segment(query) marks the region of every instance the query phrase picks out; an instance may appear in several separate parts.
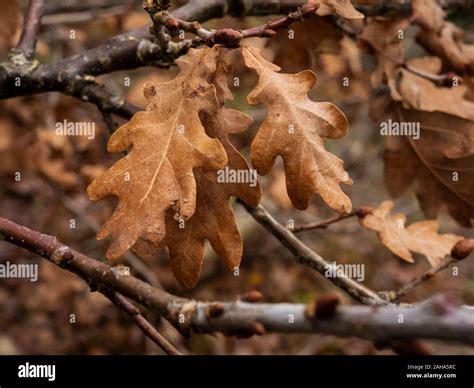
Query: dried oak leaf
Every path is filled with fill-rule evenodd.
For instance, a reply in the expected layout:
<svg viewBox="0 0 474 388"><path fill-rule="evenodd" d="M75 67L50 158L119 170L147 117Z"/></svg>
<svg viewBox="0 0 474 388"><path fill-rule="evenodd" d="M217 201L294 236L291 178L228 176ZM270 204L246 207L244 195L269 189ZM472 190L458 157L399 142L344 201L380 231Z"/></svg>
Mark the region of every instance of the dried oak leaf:
<svg viewBox="0 0 474 388"><path fill-rule="evenodd" d="M402 195L412 183L415 193L423 211L428 218L435 218L442 209L446 208L451 216L460 224L467 227L471 225L470 219L474 217L474 122L439 112L430 113L412 110L407 110L396 104L389 117L398 122L420 123L420 137L416 140L408 136L388 136L384 156L385 182L390 195L396 198Z"/></svg>
<svg viewBox="0 0 474 388"><path fill-rule="evenodd" d="M474 71L474 45L469 45L464 42L464 31L452 23L444 21L445 13L439 4L434 0L413 0L412 4L413 16L413 21L421 27L416 37L418 43L431 52L441 58L458 72L461 73Z"/></svg>
<svg viewBox="0 0 474 388"><path fill-rule="evenodd" d="M465 85L461 85L454 87L441 87L436 85L431 81L402 68L397 71L396 82L390 84L391 92L392 97L397 101L403 101L405 107L427 112L442 112L463 118L469 120L474 120L474 102L468 100L464 97L468 93L468 89ZM423 57L408 62L408 66L433 74L437 74L441 69L441 61L436 57Z"/></svg>
<svg viewBox="0 0 474 388"><path fill-rule="evenodd" d="M215 113L218 106L215 88L209 81L215 70L219 48L206 48L191 50L177 61L180 71L177 77L170 81L157 84L146 84L144 92L150 103L146 111L135 114L129 122L117 130L111 137L108 144L108 151L118 153L132 147L130 153L115 164L103 175L92 182L88 189L89 198L95 201L113 195L118 197L118 205L111 217L103 226L98 234L98 240L109 236L113 239L107 254L108 259L119 258L140 238L156 245L165 235L165 215L167 209L172 208L184 219L188 219L195 213L196 199L196 183L192 169L202 167L215 169L224 167L227 162L226 154L220 142L207 136L199 118L199 112Z"/></svg>
<svg viewBox="0 0 474 388"><path fill-rule="evenodd" d="M321 17L316 16L306 20L304 23L296 23L292 28L294 39L288 39L288 30L279 30L274 38L268 41L267 45L272 49L275 54L274 61L286 71L292 72L302 68L313 69L317 67L320 55L324 53L331 53L338 56L341 52L340 42L343 36L335 27Z"/></svg>
<svg viewBox="0 0 474 388"><path fill-rule="evenodd" d="M404 60L404 54L403 39L400 39L400 32L406 29L410 25L410 20L406 18L380 19L376 18L369 21L364 28L360 36L360 41L363 47L376 55L378 64L377 68L371 75L371 82L373 87L378 87L383 84L392 84L395 78L396 72L400 65Z"/></svg>
<svg viewBox="0 0 474 388"><path fill-rule="evenodd" d="M196 210L194 214L188 221L176 220L172 213L168 210L166 222L166 236L157 247L168 247L172 271L179 282L185 288L192 288L197 284L203 263L205 240L209 241L213 249L224 262L228 269L233 270L240 265L243 249L242 239L236 224L232 208L229 202L231 196L238 197L251 206L257 206L262 195L258 182L244 182L240 181L230 182L221 178L224 171L235 172L256 178L255 172L251 171L245 159L229 141L228 134L244 131L251 123L252 119L244 113L224 107L224 100L233 98L232 94L228 88L227 81L230 70L230 66L221 59L218 63L213 82L215 86L220 105L215 115L206 114L203 118L203 124L209 136L218 139L223 145L228 157L228 164L225 170L208 170L201 168L196 170L197 192ZM141 256L147 256L156 250L148 244L142 242L135 244L134 251Z"/></svg>
<svg viewBox="0 0 474 388"><path fill-rule="evenodd" d="M278 73L279 67L265 60L257 49L243 46L242 51L246 65L256 70L259 76L258 84L248 96L248 104L255 105L264 103L267 109L267 114L251 146L251 160L259 174L265 175L269 173L278 155L282 156L284 162L287 181L287 191L295 207L299 209L306 209L314 193L319 194L329 207L340 213L351 212L351 200L341 189L339 183L353 184L343 167L343 161L326 150L324 146L323 137L335 139L344 136L348 130L348 123L344 114L333 104L326 102L315 102L310 100L307 94L316 83L316 75L311 71L305 71L295 74Z"/></svg>
<svg viewBox="0 0 474 388"><path fill-rule="evenodd" d="M318 9L316 10L316 14L320 16L325 16L335 14L344 18L349 19L360 19L364 18L364 15L356 10L352 4L350 0L310 0L309 3L319 3L320 5Z"/></svg>
<svg viewBox="0 0 474 388"><path fill-rule="evenodd" d="M408 262L413 263L414 261L411 251L425 256L433 268L435 266L450 253L453 247L458 241L463 240L462 236L450 234L438 234L437 231L439 226L437 220L426 220L414 223L405 228L406 217L404 213L389 214L393 206L393 202L389 201L384 201L378 208L374 209L372 213L360 219L361 225L369 229L377 231L380 241L384 245L397 256Z"/></svg>
<svg viewBox="0 0 474 388"><path fill-rule="evenodd" d="M438 5L436 1L432 0L412 0L411 4L412 12L412 18L414 22L424 29L429 30L433 30L433 32L437 33L444 27L445 23L445 13L443 9Z"/></svg>

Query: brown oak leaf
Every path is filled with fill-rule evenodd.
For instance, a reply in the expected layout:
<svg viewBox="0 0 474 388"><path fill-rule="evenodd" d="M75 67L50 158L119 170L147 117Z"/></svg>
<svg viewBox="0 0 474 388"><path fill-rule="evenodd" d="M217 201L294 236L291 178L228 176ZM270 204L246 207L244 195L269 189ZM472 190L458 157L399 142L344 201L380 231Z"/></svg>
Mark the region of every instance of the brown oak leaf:
<svg viewBox="0 0 474 388"><path fill-rule="evenodd" d="M292 72L304 68L316 69L318 63L319 57L322 53L328 53L339 54L340 50L340 41L343 35L332 25L321 17L316 16L311 18L306 19L304 23L298 23L291 27L295 39L288 39L288 30L279 30L275 36L266 43L275 54L273 61L279 65L286 71Z"/></svg>
<svg viewBox="0 0 474 388"><path fill-rule="evenodd" d="M195 173L197 184L197 193L196 210L194 214L188 221L177 220L169 210L166 221L166 236L157 247L168 247L170 258L171 267L176 278L184 288L192 288L197 284L203 263L205 240L209 241L213 249L224 262L228 269L233 270L240 265L243 249L242 239L236 224L232 208L229 202L231 196L238 197L251 206L257 206L261 197L261 191L257 181L255 172L250 169L245 159L229 141L228 134L244 131L251 123L252 119L244 113L224 107L224 100L234 98L227 85L230 66L221 59L218 63L217 70L213 79L220 105L216 115L205 114L203 118L203 124L208 135L219 140L225 148L228 158L228 165L222 170L197 169ZM148 244L140 242L133 248L140 256L148 256L156 250ZM223 179L226 172L230 174L240 174L256 179L252 182L238 181Z"/></svg>
<svg viewBox="0 0 474 388"><path fill-rule="evenodd" d="M388 136L384 157L386 185L391 197L399 197L412 183L418 200L425 215L430 218L435 218L443 208L447 209L450 215L460 224L467 227L471 225L470 219L474 217L474 129L472 119L474 119L474 104L465 97L468 91L464 85L448 88L439 86L412 71L419 71L436 75L441 69L441 60L436 57L421 57L407 61L407 65L411 70L399 67L388 84L390 89L390 98L379 98L382 104L374 103L371 110L377 116L375 120L393 121L403 125L419 126L419 132L416 139L412 136ZM379 105L386 105L383 109Z"/></svg>
<svg viewBox="0 0 474 388"><path fill-rule="evenodd" d="M88 194L91 200L98 200L113 195L118 197L118 204L110 219L104 224L97 236L100 240L110 235L112 243L107 253L108 258L113 259L123 255L139 238L157 245L165 235L165 217L167 209L173 208L184 219L188 219L194 214L196 205L196 183L193 172L193 168L205 168L216 169L224 167L228 163L225 151L218 139L212 139L206 134L199 117L200 112L215 113L218 106L215 88L209 81L216 68L216 61L219 54L219 48L206 48L191 50L177 61L180 71L177 77L168 82L145 84L144 94L150 102L146 111L135 114L129 122L117 130L111 137L108 144L108 151L116 153L124 151L131 147L129 154L121 159L88 187Z"/></svg>
<svg viewBox="0 0 474 388"><path fill-rule="evenodd" d="M326 102L315 102L309 99L307 94L316 83L316 75L311 71L305 71L295 74L278 73L280 68L264 59L257 48L243 46L242 51L246 65L256 70L259 76L258 84L248 96L248 101L252 106L264 103L267 109L267 114L251 146L251 155L252 163L259 173L265 175L269 173L278 155L282 156L284 162L287 181L287 191L295 207L299 209L306 209L314 193L319 194L329 207L340 213L351 212L351 200L341 189L339 183L352 184L343 167L343 161L325 149L323 138L340 138L348 132L348 123L344 114L333 104Z"/></svg>
<svg viewBox="0 0 474 388"><path fill-rule="evenodd" d="M409 107L418 110L428 112L442 112L463 118L469 120L474 120L474 102L468 100L464 97L468 92L468 88L464 85L459 85L455 87L443 87L435 85L433 82L402 68L398 70L396 82L390 84L391 92L392 97L397 101L403 101L405 107ZM417 68L423 71L432 70L428 73L437 74L441 69L441 63L437 57L425 57L414 60L408 61L408 65L412 68ZM436 64L438 64L439 68L435 68Z"/></svg>
<svg viewBox="0 0 474 388"><path fill-rule="evenodd" d="M416 38L419 43L429 51L443 59L447 63L457 71L461 73L474 71L474 45L469 45L464 42L464 31L453 23L444 21L445 13L436 0L413 0L412 4L413 16L413 21L421 27Z"/></svg>
<svg viewBox="0 0 474 388"><path fill-rule="evenodd" d="M360 41L364 47L376 55L378 64L377 68L371 75L371 82L373 87L378 87L383 84L391 85L394 81L396 72L400 65L404 60L404 54L403 39L400 39L401 33L409 26L410 22L409 18L401 17L403 18L379 19L372 19L365 25L360 37Z"/></svg>
<svg viewBox="0 0 474 388"><path fill-rule="evenodd" d="M474 123L455 116L437 112L433 113L404 109L397 104L389 117L399 122L420 123L420 135L418 140L408 136L388 136L384 157L386 186L391 196L396 198L403 194L409 186L413 184L415 193L423 211L428 218L435 218L442 209L446 208L451 216L460 224L467 227L471 225L470 219L474 217Z"/></svg>
<svg viewBox="0 0 474 388"><path fill-rule="evenodd" d="M402 213L390 214L394 202L388 201L384 201L378 208L374 209L372 213L360 219L361 225L369 229L377 231L381 243L396 255L406 261L412 263L414 260L411 252L419 253L425 256L432 267L436 266L440 261L450 254L453 247L458 241L463 240L462 236L450 234L438 234L437 231L439 226L437 220L426 220L414 223L405 228L406 216Z"/></svg>

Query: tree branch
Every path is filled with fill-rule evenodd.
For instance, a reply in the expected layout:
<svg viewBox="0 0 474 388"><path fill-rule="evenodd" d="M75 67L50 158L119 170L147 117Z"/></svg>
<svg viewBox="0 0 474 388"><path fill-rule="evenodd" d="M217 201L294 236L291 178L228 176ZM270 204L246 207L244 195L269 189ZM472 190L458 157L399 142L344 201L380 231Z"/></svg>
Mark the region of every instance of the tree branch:
<svg viewBox="0 0 474 388"><path fill-rule="evenodd" d="M339 214L325 220L306 224L295 225L292 229L292 233L298 233L311 230L318 229L325 229L330 225L345 219L355 217L355 216L362 217L372 212L372 208L364 206L357 210L347 214Z"/></svg>
<svg viewBox="0 0 474 388"><path fill-rule="evenodd" d="M84 255L57 241L55 237L39 233L0 217L0 235L6 241L24 248L45 258L57 265L80 276L100 291L104 287L124 295L156 312L167 319L182 332L214 333L219 332L229 335L246 336L268 332L299 333L320 333L345 336L354 336L374 341L377 345L389 344L394 340L407 340L417 338L426 338L460 342L474 345L474 309L465 307L458 307L445 297L437 297L413 306L340 306L332 298L320 300L311 305L282 303L274 304L241 302L201 302L175 296L164 291L156 289L138 279L131 276L122 276L109 266Z"/></svg>
<svg viewBox="0 0 474 388"><path fill-rule="evenodd" d="M144 334L148 337L164 351L167 355L184 355L178 350L172 344L155 329L152 324L145 319L138 308L136 307L120 293L106 289L100 291L113 303L131 317Z"/></svg>
<svg viewBox="0 0 474 388"><path fill-rule="evenodd" d="M449 265L464 259L471 254L474 249L474 239L468 239L466 240L462 240L455 244L452 250L451 255L442 260L439 264L420 275L414 278L408 283L396 291L388 291L384 292L389 300L393 302L397 302L416 288L433 277L438 273L449 267Z"/></svg>

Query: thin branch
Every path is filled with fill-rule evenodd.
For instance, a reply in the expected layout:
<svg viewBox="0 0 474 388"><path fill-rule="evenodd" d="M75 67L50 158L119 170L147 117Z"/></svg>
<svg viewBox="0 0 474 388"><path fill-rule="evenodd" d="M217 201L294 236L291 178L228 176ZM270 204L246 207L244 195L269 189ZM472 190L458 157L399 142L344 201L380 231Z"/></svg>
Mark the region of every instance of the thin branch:
<svg viewBox="0 0 474 388"><path fill-rule="evenodd" d="M312 250L302 242L289 230L276 221L268 211L261 205L253 208L239 201L247 210L251 214L253 218L268 230L301 262L311 267L324 276L327 270L333 266ZM355 299L362 303L372 305L383 305L388 303L375 292L354 280L345 276L329 277L328 279L345 291Z"/></svg>
<svg viewBox="0 0 474 388"><path fill-rule="evenodd" d="M455 261L450 255L437 265L429 270L411 280L411 281L397 291L388 291L387 295L391 301L396 302L411 292L420 285L435 276L436 274L449 267L449 265Z"/></svg>
<svg viewBox="0 0 474 388"><path fill-rule="evenodd" d="M414 278L408 283L401 288L395 291L388 291L384 292L390 301L397 302L402 298L413 291L413 290L433 277L438 273L449 267L453 263L457 262L464 259L471 254L474 249L474 239L468 239L466 240L462 240L455 245L452 250L451 255L447 257L434 267L426 271L422 274Z"/></svg>
<svg viewBox="0 0 474 388"><path fill-rule="evenodd" d="M27 61L33 60L38 36L41 25L41 20L44 9L44 0L30 0L24 20L23 30L17 47L17 51L22 54Z"/></svg>
<svg viewBox="0 0 474 388"><path fill-rule="evenodd" d="M175 296L164 291L156 289L132 276L121 276L108 265L88 257L57 241L54 237L37 232L0 217L0 235L8 242L22 247L47 259L55 264L80 276L100 291L102 287L113 290L147 307L167 319L182 332L214 333L219 332L229 335L247 336L269 332L298 333L320 333L345 336L354 336L370 340L381 346L391 344L393 340L406 340L421 338L455 341L474 345L474 309L465 307L459 307L445 297L437 297L413 306L340 306L333 298L320 300L310 305L281 303L274 304L241 302L201 302ZM402 316L403 323L399 323Z"/></svg>
<svg viewBox="0 0 474 388"><path fill-rule="evenodd" d="M294 233L298 233L311 230L318 229L324 229L328 227L328 226L339 221L357 216L355 212L350 213L341 215L341 214L332 217L325 220L306 224L299 224L290 230Z"/></svg>
<svg viewBox="0 0 474 388"><path fill-rule="evenodd" d="M229 48L234 48L238 47L242 39L252 37L271 37L275 35L277 30L287 28L296 21L301 21L315 14L320 4L304 4L295 11L289 13L286 17L251 28L242 30L237 30L230 28L226 28L214 30L209 30L205 28L197 21L186 21L178 18L172 15L167 11L156 7L155 1L150 0L145 8L149 13L153 21L155 34L159 38L160 28L164 26L171 31L183 30L187 32L195 34L199 37L199 42L211 46L215 44L220 44Z"/></svg>
<svg viewBox="0 0 474 388"><path fill-rule="evenodd" d="M453 86L455 79L458 83L462 83L464 81L462 77L454 72L450 71L446 73L440 74L436 74L430 73L414 67L406 63L404 63L400 66L413 74L417 75L440 85Z"/></svg>
<svg viewBox="0 0 474 388"><path fill-rule="evenodd" d="M101 85L93 82L82 85L78 85L70 94L83 101L95 104L101 113L106 114L114 113L124 118L129 119L141 109L127 102L122 98L115 95L109 92Z"/></svg>
<svg viewBox="0 0 474 388"><path fill-rule="evenodd" d="M357 210L347 214L339 214L325 220L304 224L295 225L291 230L294 233L298 233L311 230L318 229L325 229L330 225L337 222L350 218L357 216L362 217L370 213L373 210L369 207L362 207Z"/></svg>
<svg viewBox="0 0 474 388"><path fill-rule="evenodd" d="M270 21L263 25L250 28L244 30L240 30L240 32L244 38L253 37L270 37L275 35L277 30L282 29L286 29L292 24L296 21L301 21L314 15L319 6L318 2L313 4L305 4L299 8L294 12L290 12L287 16L274 21Z"/></svg>
<svg viewBox="0 0 474 388"><path fill-rule="evenodd" d="M136 307L128 300L124 296L117 292L106 289L100 291L118 307L128 314L147 337L148 337L164 351L167 355L183 355L180 351L158 332L154 326L144 318L139 309Z"/></svg>
<svg viewBox="0 0 474 388"><path fill-rule="evenodd" d="M381 56L395 64L398 68L402 68L413 74L433 82L441 86L452 86L455 80L459 83L463 83L463 77L451 71L441 74L436 74L424 71L408 64L405 58L401 60L396 59L379 48L373 45L369 46ZM339 29L347 36L356 41L359 39L359 36L352 26L348 24L343 19L334 17L329 19L333 25Z"/></svg>

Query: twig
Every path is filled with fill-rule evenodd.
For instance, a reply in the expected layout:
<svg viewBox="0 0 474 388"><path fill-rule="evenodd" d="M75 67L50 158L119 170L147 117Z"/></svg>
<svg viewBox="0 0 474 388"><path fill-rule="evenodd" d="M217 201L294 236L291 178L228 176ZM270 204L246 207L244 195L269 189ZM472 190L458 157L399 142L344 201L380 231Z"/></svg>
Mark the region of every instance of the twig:
<svg viewBox="0 0 474 388"><path fill-rule="evenodd" d="M315 14L316 10L320 7L318 3L312 4L305 4L294 12L290 12L287 16L280 19L274 21L270 21L263 25L254 27L249 29L239 30L244 38L253 37L270 37L275 35L277 30L287 28L296 21L302 21L307 18Z"/></svg>
<svg viewBox="0 0 474 388"><path fill-rule="evenodd" d="M310 230L317 229L325 229L330 225L337 222L350 218L357 216L359 217L363 217L366 215L371 213L373 209L367 206L364 206L359 209L350 213L346 214L340 214L332 217L325 220L312 223L296 225L290 230L294 233L297 233Z"/></svg>
<svg viewBox="0 0 474 388"><path fill-rule="evenodd" d="M97 285L100 292L102 286L115 291L149 308L167 319L183 332L222 333L229 335L247 336L269 332L300 333L321 333L345 336L355 336L373 341L379 345L388 344L397 339L406 340L417 338L426 338L460 342L474 345L474 309L456 306L451 300L440 296L412 306L342 306L332 303L318 303L311 305L281 303L273 304L240 302L200 302L175 296L164 291L156 289L132 276L120 276L109 266L84 255L58 242L54 237L42 234L0 217L0 235L6 241L27 249L78 275L93 285ZM399 323L402 316L404 323Z"/></svg>
<svg viewBox="0 0 474 388"><path fill-rule="evenodd" d="M403 297L411 292L417 287L426 281L433 277L439 272L447 268L452 263L456 260L449 256L442 261L436 266L425 272L421 275L416 277L400 289L396 291L388 291L387 295L391 301L396 302L400 300Z"/></svg>
<svg viewBox="0 0 474 388"><path fill-rule="evenodd" d="M167 11L156 7L155 1L151 0L146 3L145 8L149 13L154 24L154 31L158 38L160 29L163 26L171 31L182 30L195 34L199 37L199 42L209 45L220 44L229 48L233 48L238 47L242 39L252 37L271 37L276 34L276 30L288 28L294 21L301 21L313 15L314 15L320 4L305 4L300 7L294 12L290 12L287 16L275 21L268 22L260 26L242 30L237 30L230 28L226 28L214 30L209 30L205 28L197 21L186 21L178 18L172 15Z"/></svg>
<svg viewBox="0 0 474 388"><path fill-rule="evenodd" d="M446 73L440 74L435 74L424 71L416 68L407 64L408 63L404 63L400 66L413 74L417 75L440 85L452 86L455 79L459 83L463 83L463 77L462 77L454 72L450 71Z"/></svg>
<svg viewBox="0 0 474 388"><path fill-rule="evenodd" d="M30 0L24 20L23 30L17 47L17 51L22 54L27 61L30 61L34 57L38 34L41 26L41 20L44 9L44 0Z"/></svg>
<svg viewBox="0 0 474 388"><path fill-rule="evenodd" d="M294 226L295 227L290 230L294 233L298 233L311 230L318 229L325 229L330 225L345 219L351 218L357 215L356 211L346 214L339 214L328 219L311 223L303 224L298 224Z"/></svg>
<svg viewBox="0 0 474 388"><path fill-rule="evenodd" d="M83 101L95 104L101 113L102 114L109 114L113 113L124 118L129 119L141 109L127 102L122 98L115 95L109 92L101 85L94 82L84 84L79 84L72 90L70 94L79 99ZM68 90L66 94L69 94Z"/></svg>
<svg viewBox="0 0 474 388"><path fill-rule="evenodd" d="M289 230L276 221L268 211L264 207L260 205L255 208L250 207L242 202L238 200L247 210L253 217L257 221L273 234L293 255L303 263L311 267L324 276L327 271L332 265L312 250L302 242ZM375 292L354 280L348 277L342 275L338 277L329 277L328 279L345 291L355 299L362 303L372 305L383 305L389 303L383 299Z"/></svg>
<svg viewBox="0 0 474 388"><path fill-rule="evenodd" d="M449 267L449 265L464 259L474 250L474 239L468 239L458 242L453 248L451 254L434 267L428 270L421 275L414 278L408 283L396 291L388 291L384 292L390 301L397 302L402 298L411 292L420 285L432 278L438 273Z"/></svg>
<svg viewBox="0 0 474 388"><path fill-rule="evenodd" d="M381 56L395 64L397 67L402 68L411 73L443 86L452 86L455 79L460 83L463 83L463 78L459 75L451 71L441 74L435 74L421 70L408 64L405 59L399 60L394 58L378 47L371 45L369 46ZM358 33L354 29L353 27L349 25L343 20L339 18L330 18L331 23L347 36L356 41L359 39Z"/></svg>
<svg viewBox="0 0 474 388"><path fill-rule="evenodd" d="M139 309L136 307L122 295L117 292L106 289L100 291L118 307L127 313L134 321L144 334L148 337L164 351L167 355L183 355L180 351L158 332L154 326L144 318Z"/></svg>

